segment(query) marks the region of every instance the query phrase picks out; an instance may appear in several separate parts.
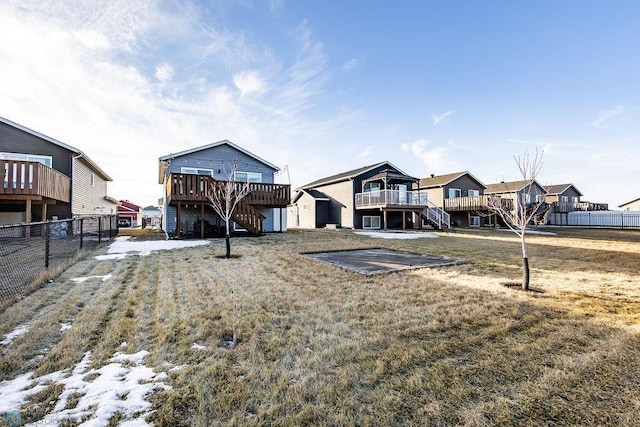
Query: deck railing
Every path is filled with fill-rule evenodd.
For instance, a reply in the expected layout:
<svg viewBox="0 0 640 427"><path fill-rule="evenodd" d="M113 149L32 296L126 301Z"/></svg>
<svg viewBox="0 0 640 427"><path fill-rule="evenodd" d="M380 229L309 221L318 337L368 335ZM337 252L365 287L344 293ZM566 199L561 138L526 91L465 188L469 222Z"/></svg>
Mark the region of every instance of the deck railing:
<svg viewBox="0 0 640 427"><path fill-rule="evenodd" d="M604 203L580 202L554 202L552 205L555 212L565 213L577 211L604 211L608 210L608 204Z"/></svg>
<svg viewBox="0 0 640 427"><path fill-rule="evenodd" d="M70 178L56 170L38 162L32 162L8 160L0 160L0 172L3 178L0 187L0 195L38 196L68 203L70 202L71 192L71 182Z"/></svg>
<svg viewBox="0 0 640 427"><path fill-rule="evenodd" d="M460 211L465 211L469 212L490 210L492 202L492 199L496 199L496 196L488 195L481 195L479 196L470 196L451 198L444 199L444 209L449 212ZM500 199L503 206L506 210L512 210L512 201L509 199Z"/></svg>
<svg viewBox="0 0 640 427"><path fill-rule="evenodd" d="M209 198L210 188L210 184L214 181L212 177L203 175L172 173L167 181L167 194L169 203L178 202L207 202ZM290 186L285 184L249 183L249 194L243 199L246 203L258 206L281 207L286 207L290 200ZM234 183L239 187L247 183L242 182Z"/></svg>
<svg viewBox="0 0 640 427"><path fill-rule="evenodd" d="M421 208L429 206L427 193L416 191L384 190L374 191L361 193L357 193L355 203L356 209L371 208L375 207L402 206Z"/></svg>

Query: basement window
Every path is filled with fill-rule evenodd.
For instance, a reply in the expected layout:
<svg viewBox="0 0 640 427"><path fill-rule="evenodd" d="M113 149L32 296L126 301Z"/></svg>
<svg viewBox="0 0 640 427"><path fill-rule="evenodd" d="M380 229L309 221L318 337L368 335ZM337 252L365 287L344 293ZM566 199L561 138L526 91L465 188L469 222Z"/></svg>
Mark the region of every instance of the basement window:
<svg viewBox="0 0 640 427"><path fill-rule="evenodd" d="M363 229L380 229L380 216L363 216Z"/></svg>

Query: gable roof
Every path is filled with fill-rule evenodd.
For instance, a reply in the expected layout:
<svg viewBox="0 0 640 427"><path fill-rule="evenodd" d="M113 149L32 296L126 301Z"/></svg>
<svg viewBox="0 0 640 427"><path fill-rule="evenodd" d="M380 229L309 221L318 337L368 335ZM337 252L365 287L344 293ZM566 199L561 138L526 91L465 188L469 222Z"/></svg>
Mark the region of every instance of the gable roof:
<svg viewBox="0 0 640 427"><path fill-rule="evenodd" d="M636 199L630 201L622 204L618 206L618 207L622 208L626 206L634 203L640 201L640 198L636 198Z"/></svg>
<svg viewBox="0 0 640 427"><path fill-rule="evenodd" d="M559 195L563 193L569 189L571 187L573 187L576 192L581 196L583 196L583 194L572 184L559 184L557 185L552 185L544 186L545 189L549 195Z"/></svg>
<svg viewBox="0 0 640 427"><path fill-rule="evenodd" d="M83 152L76 148L50 137L33 130L0 116L0 122L36 137L65 149L77 155L76 158L84 160L88 165L104 179L107 181L113 181L113 179L105 172Z"/></svg>
<svg viewBox="0 0 640 427"><path fill-rule="evenodd" d="M458 172L447 174L437 176L433 175L431 177L419 179L419 189L439 187L442 187L448 184L465 175L467 175L472 179L482 186L484 188L488 188L485 184L469 172L467 171L461 171L463 172Z"/></svg>
<svg viewBox="0 0 640 427"><path fill-rule="evenodd" d="M521 191L528 186L530 180L518 180L520 181L503 182L490 184L486 185L485 194L498 193L513 193ZM534 180L533 183L543 189L545 188L538 183L538 182Z"/></svg>
<svg viewBox="0 0 640 427"><path fill-rule="evenodd" d="M303 194L307 194L315 200L318 201L330 201L330 198L325 194L317 190L313 189L300 189L295 195L290 204L295 204L300 198Z"/></svg>
<svg viewBox="0 0 640 427"><path fill-rule="evenodd" d="M362 174L381 166L386 165L400 173L407 175L388 161L384 161L371 165L365 166L323 178L312 182L299 188L302 189L308 189L319 186L351 180Z"/></svg>
<svg viewBox="0 0 640 427"><path fill-rule="evenodd" d="M276 171L280 171L280 168L254 154L243 148L227 140L222 140L209 144L189 149L179 152L159 157L159 161L165 161L169 160L186 155L220 146L225 144L251 157L268 166Z"/></svg>

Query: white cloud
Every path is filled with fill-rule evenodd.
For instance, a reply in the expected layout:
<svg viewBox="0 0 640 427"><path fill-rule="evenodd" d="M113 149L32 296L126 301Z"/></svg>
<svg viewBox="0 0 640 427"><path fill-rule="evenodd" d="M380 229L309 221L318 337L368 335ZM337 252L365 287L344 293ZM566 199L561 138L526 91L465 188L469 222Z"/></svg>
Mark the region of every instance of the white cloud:
<svg viewBox="0 0 640 427"><path fill-rule="evenodd" d="M346 72L350 71L359 65L362 61L362 59L356 58L351 58L342 65L342 69Z"/></svg>
<svg viewBox="0 0 640 427"><path fill-rule="evenodd" d="M604 122L609 120L616 116L621 115L624 111L624 106L618 105L611 109L599 112L598 116L592 123L593 126L599 126Z"/></svg>
<svg viewBox="0 0 640 427"><path fill-rule="evenodd" d="M429 173L448 173L455 171L452 169L459 168L457 164L448 158L450 150L448 146L434 146L430 140L422 139L411 143L405 143L401 144L401 151L405 153L410 153L416 157L426 166Z"/></svg>
<svg viewBox="0 0 640 427"><path fill-rule="evenodd" d="M174 71L172 66L166 63L162 64L161 64L156 67L156 75L155 73L156 79L157 79L162 83L166 83L172 79L173 77Z"/></svg>
<svg viewBox="0 0 640 427"><path fill-rule="evenodd" d="M453 114L454 112L455 111L452 110L448 111L439 115L432 115L432 120L433 124L437 126L439 123L447 117Z"/></svg>
<svg viewBox="0 0 640 427"><path fill-rule="evenodd" d="M235 85L240 91L242 96L250 93L255 92L259 94L266 91L266 83L258 71L243 71L233 76L233 81Z"/></svg>

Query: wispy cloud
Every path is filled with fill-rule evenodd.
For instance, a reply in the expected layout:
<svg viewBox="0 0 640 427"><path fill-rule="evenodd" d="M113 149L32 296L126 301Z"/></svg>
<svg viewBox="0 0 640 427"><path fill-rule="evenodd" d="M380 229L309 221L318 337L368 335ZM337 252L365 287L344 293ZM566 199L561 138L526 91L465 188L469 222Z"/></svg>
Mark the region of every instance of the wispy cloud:
<svg viewBox="0 0 640 427"><path fill-rule="evenodd" d="M445 145L435 146L432 141L425 139L421 139L411 143L404 143L400 146L402 152L411 154L417 157L427 168L430 173L445 173L452 172L457 166L457 164L449 159L450 149L451 144Z"/></svg>
<svg viewBox="0 0 640 427"><path fill-rule="evenodd" d="M357 67L363 60L362 58L352 58L343 63L342 67L341 67L343 71L348 72Z"/></svg>
<svg viewBox="0 0 640 427"><path fill-rule="evenodd" d="M599 112L598 117L591 124L596 127L600 125L604 122L609 120L623 113L624 113L624 106L618 105L610 109Z"/></svg>
<svg viewBox="0 0 640 427"><path fill-rule="evenodd" d="M441 121L450 116L455 113L454 112L453 110L450 110L446 112L439 115L432 115L432 119L433 125L437 126Z"/></svg>

